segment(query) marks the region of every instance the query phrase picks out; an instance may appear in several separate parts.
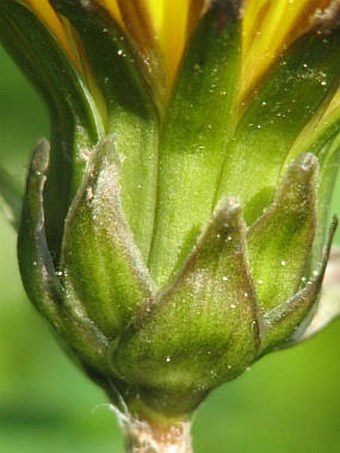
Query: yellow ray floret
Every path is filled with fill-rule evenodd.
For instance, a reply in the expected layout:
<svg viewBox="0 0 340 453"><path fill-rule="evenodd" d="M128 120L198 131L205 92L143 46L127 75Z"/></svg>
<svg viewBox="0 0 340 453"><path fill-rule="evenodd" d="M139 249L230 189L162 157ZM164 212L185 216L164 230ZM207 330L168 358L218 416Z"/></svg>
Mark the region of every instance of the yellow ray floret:
<svg viewBox="0 0 340 453"><path fill-rule="evenodd" d="M46 27L50 30L57 40L62 48L64 49L73 64L74 64L78 71L82 72L81 69L81 65L74 43L73 43L69 33L66 32L65 28L60 19L51 6L47 0L21 0L21 3L29 7Z"/></svg>
<svg viewBox="0 0 340 453"><path fill-rule="evenodd" d="M327 8L331 2L330 0L249 0L245 2L243 25L243 92L247 92L264 72L267 70L283 49L308 30L311 25L311 18L318 10Z"/></svg>
<svg viewBox="0 0 340 453"><path fill-rule="evenodd" d="M151 18L153 28L163 59L166 71L169 75L170 80L173 80L188 39L193 29L202 15L206 7L210 0L143 0Z"/></svg>
<svg viewBox="0 0 340 453"><path fill-rule="evenodd" d="M187 42L190 35L200 18L212 0L90 0L89 3L100 5L119 25L128 35L141 52L149 59L156 58L161 62L167 75L169 87L173 81ZM244 0L243 17L243 34L242 91L244 95L248 92L275 61L282 51L286 47L309 29L311 25L311 19L317 11L322 11L338 0L289 0ZM84 66L84 60L78 46L71 27L58 16L50 5L48 0L20 0L29 7L52 32L66 52L74 65L83 74L87 72Z"/></svg>
<svg viewBox="0 0 340 453"><path fill-rule="evenodd" d="M96 3L104 7L110 14L130 35L139 48L147 55L154 55L156 47L170 81L173 80L175 74L186 44L188 37L202 14L205 6L210 0L132 0L128 1L124 0L96 0Z"/></svg>
<svg viewBox="0 0 340 453"><path fill-rule="evenodd" d="M119 25L123 26L123 22L120 11L118 3L118 0L95 0L95 2L105 8L110 14L119 24Z"/></svg>
<svg viewBox="0 0 340 453"><path fill-rule="evenodd" d="M186 43L188 31L189 13L190 0L174 0L170 2L165 0L161 1L153 0L148 0L149 11L154 19L154 26L156 34L158 38L160 48L164 59L165 69L171 79L173 79L175 73Z"/></svg>
<svg viewBox="0 0 340 453"><path fill-rule="evenodd" d="M77 35L74 29L68 20L59 16L51 6L48 0L20 0L21 3L31 9L32 11L49 30L55 38L68 57L71 63L85 82L99 110L101 111L102 117L105 117L105 109L102 97L87 61L87 58Z"/></svg>

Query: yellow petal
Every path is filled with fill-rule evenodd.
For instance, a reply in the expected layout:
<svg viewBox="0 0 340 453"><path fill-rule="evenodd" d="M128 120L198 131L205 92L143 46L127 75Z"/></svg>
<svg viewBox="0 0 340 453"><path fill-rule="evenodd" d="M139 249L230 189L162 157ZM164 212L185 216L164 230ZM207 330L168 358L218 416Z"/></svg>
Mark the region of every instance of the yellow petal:
<svg viewBox="0 0 340 453"><path fill-rule="evenodd" d="M318 9L324 9L330 5L331 0L249 0L245 2L243 25L243 93L246 93L270 66L284 48L289 45L300 36L307 31L311 23L311 18Z"/></svg>
<svg viewBox="0 0 340 453"><path fill-rule="evenodd" d="M184 49L186 43L189 12L190 0L178 0L166 1L161 2L163 5L162 11L158 10L158 23L154 23L156 34L163 57L166 71L169 75L170 80L173 79ZM157 9L152 5L156 3L155 0L150 0L148 1L151 13L154 13Z"/></svg>
<svg viewBox="0 0 340 453"><path fill-rule="evenodd" d="M335 111L339 111L340 107L340 89L339 89L334 96L327 109L324 115L325 120L326 119L332 115L333 115Z"/></svg>
<svg viewBox="0 0 340 453"><path fill-rule="evenodd" d="M123 26L123 22L117 0L97 0L97 3L105 8L110 14L119 24L121 26Z"/></svg>
<svg viewBox="0 0 340 453"><path fill-rule="evenodd" d="M155 44L155 33L153 29L152 18L149 13L146 2L139 0L131 0L129 3L125 0L117 0L124 26L133 40L144 54L148 57L154 54Z"/></svg>
<svg viewBox="0 0 340 453"><path fill-rule="evenodd" d="M163 58L166 71L169 75L170 81L174 79L175 74L182 56L188 39L194 27L203 13L208 2L203 0L145 0L148 9Z"/></svg>
<svg viewBox="0 0 340 453"><path fill-rule="evenodd" d="M96 0L97 3L104 7L117 22L126 30L142 52L148 57L154 57L157 53L163 64L169 80L169 84L171 84L182 56L188 37L202 14L205 6L211 0L132 0L128 1L124 0Z"/></svg>
<svg viewBox="0 0 340 453"><path fill-rule="evenodd" d="M328 127L339 123L340 115L340 90L339 88L331 100L320 108L320 110L304 128L299 134L288 155L286 161L287 164L301 153L313 149L313 144L317 142L318 137L320 137ZM321 158L326 157L321 150ZM334 140L337 134L333 135L333 140Z"/></svg>
<svg viewBox="0 0 340 453"><path fill-rule="evenodd" d="M121 16L125 27L142 52L148 56L155 55L156 47L170 81L173 78L184 48L187 36L189 9L192 0L172 0L171 2L166 0L132 0L128 2L125 0L117 0ZM117 18L117 10L113 15ZM112 7L109 11L113 12Z"/></svg>
<svg viewBox="0 0 340 453"><path fill-rule="evenodd" d="M104 118L105 112L104 102L95 80L89 66L86 55L79 38L73 27L68 20L64 18L60 18L53 8L51 6L48 0L20 0L21 3L31 9L33 13L34 13L53 35L59 44L61 48L63 48L71 63L80 76L85 80L90 92L91 92L98 109Z"/></svg>
<svg viewBox="0 0 340 453"><path fill-rule="evenodd" d="M78 70L81 70L81 66L75 47L70 39L69 33L66 33L65 29L60 19L51 6L47 0L22 0L21 3L29 7L46 27L48 28L55 37L61 46L65 51L72 62Z"/></svg>

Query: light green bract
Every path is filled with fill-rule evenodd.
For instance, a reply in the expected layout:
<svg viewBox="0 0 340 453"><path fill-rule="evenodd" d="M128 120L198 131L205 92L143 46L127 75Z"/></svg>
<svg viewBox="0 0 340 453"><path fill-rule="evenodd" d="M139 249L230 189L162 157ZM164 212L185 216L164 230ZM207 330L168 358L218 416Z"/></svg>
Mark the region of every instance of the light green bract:
<svg viewBox="0 0 340 453"><path fill-rule="evenodd" d="M53 0L53 7L73 25L81 41L100 95L94 96L85 79L80 77L52 35L30 9L15 1L0 0L0 33L3 43L43 95L50 108L52 129L51 144L42 140L35 151L29 168L19 230L18 255L24 287L37 309L46 318L70 355L107 393L119 410L126 405L131 413L157 419L183 419L193 412L211 390L241 374L246 368L266 353L292 345L302 339L317 311L320 291L337 220L330 221L328 208L340 160L340 109L338 105L324 122L318 122L338 89L340 77L340 27L335 18L327 28L314 27L285 50L240 106L242 18L239 1L213 1L197 25L186 49L171 92L166 93L145 70L142 55L103 8L87 5L92 2ZM17 214L20 204L6 174L0 185L1 192Z"/></svg>

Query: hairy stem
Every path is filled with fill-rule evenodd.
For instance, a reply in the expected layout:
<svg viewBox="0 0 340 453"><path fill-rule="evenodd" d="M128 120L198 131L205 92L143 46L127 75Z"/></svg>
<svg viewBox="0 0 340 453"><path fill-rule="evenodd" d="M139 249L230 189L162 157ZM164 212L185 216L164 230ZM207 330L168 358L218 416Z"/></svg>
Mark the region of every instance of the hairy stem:
<svg viewBox="0 0 340 453"><path fill-rule="evenodd" d="M190 429L191 425L189 421L177 422L167 425L157 425L149 421L129 417L129 419L122 421L122 426L124 431L126 443L126 449L127 453L192 453Z"/></svg>

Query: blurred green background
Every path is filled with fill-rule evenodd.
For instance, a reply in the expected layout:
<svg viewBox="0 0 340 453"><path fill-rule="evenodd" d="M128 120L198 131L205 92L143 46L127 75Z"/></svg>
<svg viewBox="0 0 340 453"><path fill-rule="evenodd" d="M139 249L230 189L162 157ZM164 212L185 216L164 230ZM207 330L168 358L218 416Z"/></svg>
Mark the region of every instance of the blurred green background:
<svg viewBox="0 0 340 453"><path fill-rule="evenodd" d="M27 299L21 286L16 259L16 236L2 215L0 222L0 453L50 452L95 453L123 452L123 442L115 417L105 405L105 397L62 353L45 323L33 309ZM266 357L240 378L216 391L202 407L196 417L193 432L195 453L248 453L340 452L340 321L336 321L315 339L298 347ZM0 48L0 161L22 185L30 152L39 137L48 136L48 117L44 107L36 94L4 52ZM340 215L340 184L333 205ZM336 242L340 243L339 231Z"/></svg>

